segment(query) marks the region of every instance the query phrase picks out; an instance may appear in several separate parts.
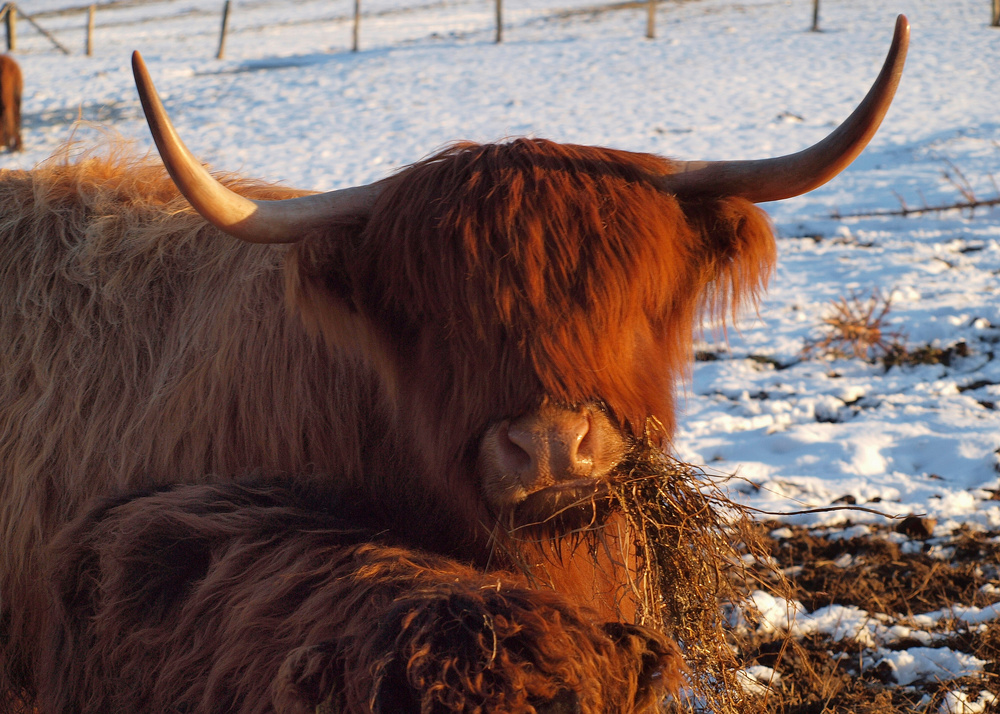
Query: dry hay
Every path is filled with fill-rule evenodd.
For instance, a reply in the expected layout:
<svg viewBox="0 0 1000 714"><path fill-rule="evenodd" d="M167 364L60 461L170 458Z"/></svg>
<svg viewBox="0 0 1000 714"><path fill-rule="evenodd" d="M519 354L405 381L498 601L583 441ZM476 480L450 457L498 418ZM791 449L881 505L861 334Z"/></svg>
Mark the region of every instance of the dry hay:
<svg viewBox="0 0 1000 714"><path fill-rule="evenodd" d="M785 594L784 581L777 570L767 565L770 561L765 544L766 539L745 508L731 501L703 471L646 447L630 459L626 475L614 488L613 497L624 514L637 561L631 586L639 604L638 623L668 632L680 645L689 667L690 692L683 700L666 703L667 711L707 710L720 714L756 712L764 705L761 697L748 694L737 679L741 665L734 647L735 634L729 624L727 613L746 602L746 594L753 589L766 589L781 595Z"/></svg>
<svg viewBox="0 0 1000 714"><path fill-rule="evenodd" d="M1000 700L981 708L954 704L956 693L972 702L984 692L1000 693L1000 619L973 625L945 618L918 638L872 643L862 638L835 638L828 633L791 634L784 628L759 627L747 594L759 589L813 612L830 605L854 607L871 614L872 622L915 628L913 615L949 609L961 605L985 608L995 603L1000 582L1000 533L963 529L938 537L912 529L907 520L868 525L869 535L851 538L837 537L851 522L838 528L813 530L772 521L761 522L721 493L717 482L698 469L649 450L642 450L613 492L619 508L626 516L637 559L632 587L640 604L639 623L662 629L679 641L690 669L690 697L665 703L663 712L711 712L715 714L901 714L949 712L1000 712ZM962 652L986 663L981 673L951 679L931 676L901 685L884 659L888 652L924 645ZM761 665L777 672L774 683L747 688L740 672L750 665ZM739 612L745 627L734 628L733 611ZM792 536L770 537L779 528Z"/></svg>

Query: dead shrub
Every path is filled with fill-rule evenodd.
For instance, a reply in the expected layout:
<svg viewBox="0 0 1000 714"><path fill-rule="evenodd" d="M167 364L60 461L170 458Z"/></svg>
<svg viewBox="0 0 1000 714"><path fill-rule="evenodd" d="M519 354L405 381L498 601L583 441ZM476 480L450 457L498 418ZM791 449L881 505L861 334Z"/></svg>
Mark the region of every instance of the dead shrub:
<svg viewBox="0 0 1000 714"><path fill-rule="evenodd" d="M879 356L906 350L902 344L903 334L887 330L887 317L891 309L891 291L883 295L880 290L874 289L868 299L864 300L854 294L847 298L841 297L833 301L831 314L821 320L828 333L821 338L807 343L802 351L803 356L814 354L827 358L857 358L874 363Z"/></svg>

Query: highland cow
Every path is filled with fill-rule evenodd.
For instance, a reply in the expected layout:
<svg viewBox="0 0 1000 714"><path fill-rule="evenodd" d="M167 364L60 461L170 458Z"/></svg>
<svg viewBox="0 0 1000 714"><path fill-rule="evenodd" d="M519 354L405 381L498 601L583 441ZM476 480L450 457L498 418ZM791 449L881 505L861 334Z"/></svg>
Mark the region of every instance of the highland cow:
<svg viewBox="0 0 1000 714"><path fill-rule="evenodd" d="M12 152L20 151L22 147L21 130L21 98L23 87L22 73L18 64L10 55L2 54L0 58L0 145Z"/></svg>
<svg viewBox="0 0 1000 714"><path fill-rule="evenodd" d="M689 366L693 328L704 311L725 315L759 296L776 256L767 216L753 204L798 195L831 179L864 148L888 109L905 56L907 25L901 17L886 64L862 105L824 141L795 155L758 161L680 163L652 155L524 138L501 144L458 144L371 185L318 194L210 175L177 138L138 55L133 63L145 111L166 168L109 156L0 175L0 536L0 692L29 705L58 679L44 633L51 628L48 545L91 499L176 483L227 482L253 475L310 488L322 510L324 493L345 493L368 509L360 523L388 523L392 543L441 558L428 573L459 572L473 584L497 570L524 573L544 608L591 604L600 621L630 622L635 609L625 580L631 557L606 494L637 445L666 446L674 423L673 386ZM107 562L98 577L112 577L120 566ZM64 667L79 667L73 647ZM85 677L73 681L105 691Z"/></svg>
<svg viewBox="0 0 1000 714"><path fill-rule="evenodd" d="M56 569L55 608L45 640L40 711L69 714L204 712L314 714L318 711L399 714L425 712L559 713L608 714L648 710L678 677L676 646L660 633L616 622L600 623L599 615L551 591L530 589L522 576L485 572L396 543L386 525L356 516L345 520L340 511L358 513L357 504L324 494L325 510L316 509L317 496L285 484L188 485L102 502L62 531L49 554Z"/></svg>

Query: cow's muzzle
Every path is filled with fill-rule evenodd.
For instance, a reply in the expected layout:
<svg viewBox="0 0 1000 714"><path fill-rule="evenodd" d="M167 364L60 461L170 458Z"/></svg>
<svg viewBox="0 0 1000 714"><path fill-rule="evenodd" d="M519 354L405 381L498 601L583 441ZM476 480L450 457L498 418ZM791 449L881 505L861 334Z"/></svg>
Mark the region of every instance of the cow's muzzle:
<svg viewBox="0 0 1000 714"><path fill-rule="evenodd" d="M602 490L608 476L621 461L626 451L627 442L619 428L599 404L593 403L577 407L569 407L546 403L535 410L512 419L502 420L490 426L480 443L479 472L485 498L495 509L510 509L538 495L555 503L566 504L576 498L596 495Z"/></svg>

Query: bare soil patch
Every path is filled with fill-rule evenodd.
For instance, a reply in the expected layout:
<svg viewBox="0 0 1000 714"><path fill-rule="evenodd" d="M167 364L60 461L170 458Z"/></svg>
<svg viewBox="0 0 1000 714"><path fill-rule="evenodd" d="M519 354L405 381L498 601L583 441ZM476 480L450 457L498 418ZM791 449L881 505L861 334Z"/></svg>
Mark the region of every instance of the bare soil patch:
<svg viewBox="0 0 1000 714"><path fill-rule="evenodd" d="M962 528L944 537L915 537L898 531L920 527L911 521L909 527L889 526L815 530L773 522L760 524L770 534L774 563L787 579L789 597L801 603L803 614L846 612L843 627L789 635L784 627L770 632L761 627L733 641L745 666L762 665L775 671L774 679L759 686L763 694L747 704L748 710L789 714L889 714L918 712L963 714L1000 712L996 695L1000 694L1000 614L989 609L1000 600L1000 532L977 532ZM906 669L910 659L925 656L942 667L927 666L922 673ZM947 667L954 662L977 663L963 676ZM767 580L767 567L759 572Z"/></svg>

